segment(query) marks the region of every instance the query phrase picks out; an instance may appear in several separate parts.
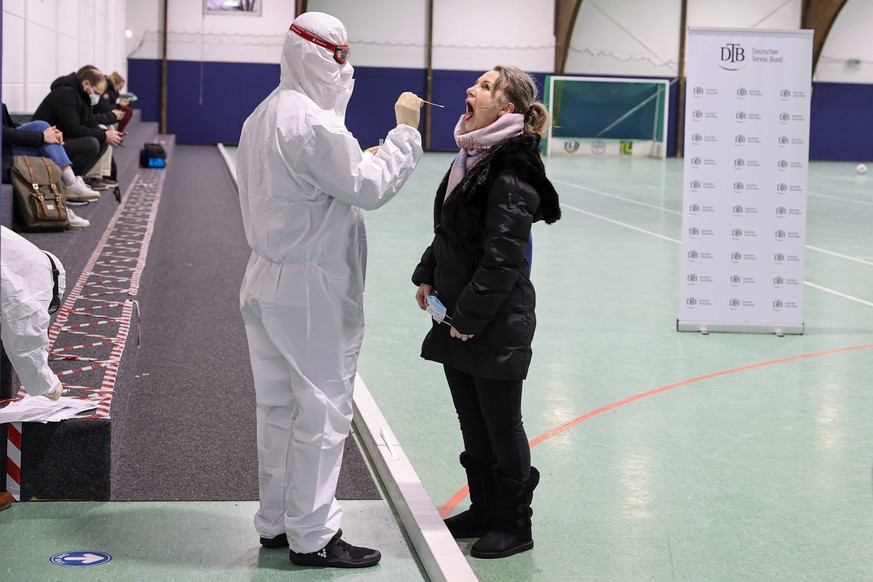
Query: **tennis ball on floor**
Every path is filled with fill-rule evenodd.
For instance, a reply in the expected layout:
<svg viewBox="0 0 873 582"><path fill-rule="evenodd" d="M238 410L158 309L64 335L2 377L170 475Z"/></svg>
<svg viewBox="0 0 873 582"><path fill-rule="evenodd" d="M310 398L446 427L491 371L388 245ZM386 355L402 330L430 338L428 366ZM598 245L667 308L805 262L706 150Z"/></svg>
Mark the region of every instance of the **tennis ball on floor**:
<svg viewBox="0 0 873 582"><path fill-rule="evenodd" d="M867 167L866 165L862 163L857 165L856 170L858 174L862 175L867 173Z"/></svg>

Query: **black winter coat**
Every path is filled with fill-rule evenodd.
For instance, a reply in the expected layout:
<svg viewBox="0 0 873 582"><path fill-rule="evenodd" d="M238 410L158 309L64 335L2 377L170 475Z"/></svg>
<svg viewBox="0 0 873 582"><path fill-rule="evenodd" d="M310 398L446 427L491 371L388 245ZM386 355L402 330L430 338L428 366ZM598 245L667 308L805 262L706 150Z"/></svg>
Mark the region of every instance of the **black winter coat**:
<svg viewBox="0 0 873 582"><path fill-rule="evenodd" d="M437 190L434 209L435 235L411 278L414 284L430 283L446 308L454 326L460 333L475 335L466 342L450 337L448 325L434 322L424 341L421 357L445 364L477 377L500 380L518 380L526 377L532 353L531 346L536 324L534 288L529 278L530 266L524 257L529 240L532 223L541 220L552 223L559 219L561 214L557 192L546 176L539 152L539 136L524 134L504 141L493 147L466 175L445 201L448 172Z"/></svg>
<svg viewBox="0 0 873 582"><path fill-rule="evenodd" d="M13 163L12 148L13 145L26 147L37 148L43 144L44 140L43 133L38 131L19 130L17 125L9 114L5 102L2 106L2 179L3 183L11 183L10 171Z"/></svg>
<svg viewBox="0 0 873 582"><path fill-rule="evenodd" d="M65 139L70 139L89 136L97 138L101 143L105 141L105 131L97 126L101 123L115 123L115 117L110 113L112 120L95 117L92 111L89 98L76 74L72 73L58 78L52 83L50 92L43 100L34 113L33 119L45 121L62 131Z"/></svg>

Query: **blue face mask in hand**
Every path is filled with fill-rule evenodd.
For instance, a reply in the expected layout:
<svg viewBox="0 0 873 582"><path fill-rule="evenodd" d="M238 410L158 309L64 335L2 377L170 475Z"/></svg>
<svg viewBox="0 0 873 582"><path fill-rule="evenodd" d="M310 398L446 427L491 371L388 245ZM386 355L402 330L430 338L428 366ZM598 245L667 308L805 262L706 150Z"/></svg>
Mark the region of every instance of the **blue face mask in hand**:
<svg viewBox="0 0 873 582"><path fill-rule="evenodd" d="M447 309L437 297L433 295L429 295L427 298L427 303L426 312L430 314L437 323L443 323L445 319L452 319L447 316Z"/></svg>

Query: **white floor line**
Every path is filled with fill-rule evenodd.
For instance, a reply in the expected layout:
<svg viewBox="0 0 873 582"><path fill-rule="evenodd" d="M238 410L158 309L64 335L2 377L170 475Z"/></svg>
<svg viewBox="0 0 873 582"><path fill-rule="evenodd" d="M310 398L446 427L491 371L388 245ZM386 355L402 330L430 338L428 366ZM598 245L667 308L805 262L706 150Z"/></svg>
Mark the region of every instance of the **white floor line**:
<svg viewBox="0 0 873 582"><path fill-rule="evenodd" d="M223 143L218 143L217 146L227 166L229 172L234 182L238 189L238 185L236 175L236 167L234 162Z"/></svg>
<svg viewBox="0 0 873 582"><path fill-rule="evenodd" d="M616 199L668 213L681 216L681 212L655 205L642 202L625 197L600 190L560 180L552 180L553 183L559 184L574 188L591 192L600 195ZM867 265L873 266L873 262L870 262L861 258L854 257L833 251L809 245L805 245L807 249ZM873 204L861 201L857 201L819 194L814 195L850 202L858 202L862 204ZM613 220L578 209L574 209L580 212L591 214L591 215L609 221ZM629 227L651 235L648 231L629 226ZM628 226L622 223L615 222L624 226ZM563 206L572 207L562 204Z"/></svg>
<svg viewBox="0 0 873 582"><path fill-rule="evenodd" d="M606 192L585 186L559 180L552 180L552 182L583 190L588 191L604 196L624 201L630 203L638 205L681 216L681 212L665 208L661 206L646 203L622 196Z"/></svg>
<svg viewBox="0 0 873 582"><path fill-rule="evenodd" d="M809 245L805 245L808 249L838 257L844 259L856 262L870 266L873 266L873 261L867 260L863 258L855 257L850 256L820 248Z"/></svg>
<svg viewBox="0 0 873 582"><path fill-rule="evenodd" d="M826 198L856 204L873 206L873 202L858 200L847 198L831 195L817 193L809 191L808 190L808 194L812 196Z"/></svg>
<svg viewBox="0 0 873 582"><path fill-rule="evenodd" d="M561 207L621 226L638 232L681 245L681 241L637 227L587 211L581 209L561 202ZM857 302L864 305L873 307L873 303L820 285L805 281L804 284L816 289L847 299ZM851 260L858 260L851 257L841 256Z"/></svg>
<svg viewBox="0 0 873 582"><path fill-rule="evenodd" d="M833 294L842 298L848 299L873 308L873 303L832 289L812 283L808 281L805 281L805 284L813 288Z"/></svg>
<svg viewBox="0 0 873 582"><path fill-rule="evenodd" d="M682 244L679 240L634 226L594 213L584 210L562 202L560 207L568 209L606 221L632 230L678 244Z"/></svg>
<svg viewBox="0 0 873 582"><path fill-rule="evenodd" d="M436 582L475 582L477 578L458 545L449 532L437 510L372 396L359 374L355 382L354 406L355 426L374 464L405 529L430 580Z"/></svg>

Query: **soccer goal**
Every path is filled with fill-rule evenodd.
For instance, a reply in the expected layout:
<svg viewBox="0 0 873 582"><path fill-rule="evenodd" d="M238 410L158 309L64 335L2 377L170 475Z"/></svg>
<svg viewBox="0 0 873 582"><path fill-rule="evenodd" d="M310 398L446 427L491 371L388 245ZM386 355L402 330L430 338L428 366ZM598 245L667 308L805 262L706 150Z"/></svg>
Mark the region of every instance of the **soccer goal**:
<svg viewBox="0 0 873 582"><path fill-rule="evenodd" d="M616 155L666 158L666 131L668 122L669 80L660 80L633 78L610 78L546 76L544 102L552 118L553 124L543 143L546 155L586 155L607 156Z"/></svg>

